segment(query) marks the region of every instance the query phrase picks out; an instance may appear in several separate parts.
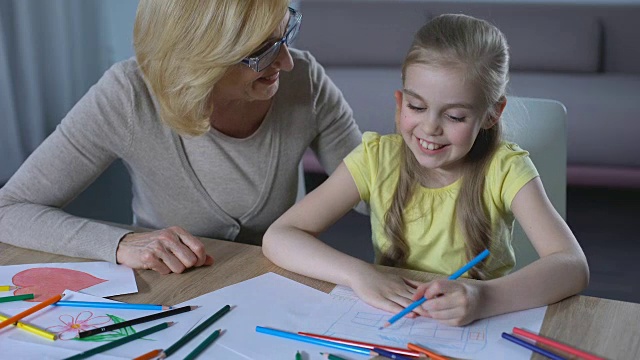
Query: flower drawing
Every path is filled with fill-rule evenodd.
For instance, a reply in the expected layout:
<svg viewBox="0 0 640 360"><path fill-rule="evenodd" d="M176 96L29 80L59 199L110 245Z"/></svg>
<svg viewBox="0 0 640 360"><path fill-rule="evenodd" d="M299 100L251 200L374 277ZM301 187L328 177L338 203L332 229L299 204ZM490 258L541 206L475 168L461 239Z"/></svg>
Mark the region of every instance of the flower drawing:
<svg viewBox="0 0 640 360"><path fill-rule="evenodd" d="M80 332L96 328L102 325L112 322L111 318L107 316L95 316L91 311L81 311L75 318L70 315L61 315L59 318L63 325L58 325L47 328L47 330L58 334L58 338L61 340L70 340L76 338Z"/></svg>

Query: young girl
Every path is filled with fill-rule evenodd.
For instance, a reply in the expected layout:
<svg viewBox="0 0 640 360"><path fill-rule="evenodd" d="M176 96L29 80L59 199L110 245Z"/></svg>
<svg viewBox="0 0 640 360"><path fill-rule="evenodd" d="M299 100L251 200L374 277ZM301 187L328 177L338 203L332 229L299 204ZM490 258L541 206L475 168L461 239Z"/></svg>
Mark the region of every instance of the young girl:
<svg viewBox="0 0 640 360"><path fill-rule="evenodd" d="M412 314L431 317L449 325L460 326L481 318L553 303L583 290L588 282L588 268L585 256L569 228L548 200L537 172L527 153L515 144L502 141L500 117L506 104L505 90L508 80L509 55L505 36L488 22L463 15L437 16L418 31L402 67L403 89L395 93L397 135L365 133L362 144L351 153L329 179L283 215L268 229L263 241L263 253L277 265L304 275L351 287L361 299L373 306L396 313L423 296L429 299ZM333 249L316 238L361 200L369 204L376 262L380 264L449 275L485 249L490 249L491 255L466 275L484 281L468 282L437 280L422 285L381 271L374 266ZM509 275L516 262L510 238L515 216L540 256L539 260Z"/></svg>

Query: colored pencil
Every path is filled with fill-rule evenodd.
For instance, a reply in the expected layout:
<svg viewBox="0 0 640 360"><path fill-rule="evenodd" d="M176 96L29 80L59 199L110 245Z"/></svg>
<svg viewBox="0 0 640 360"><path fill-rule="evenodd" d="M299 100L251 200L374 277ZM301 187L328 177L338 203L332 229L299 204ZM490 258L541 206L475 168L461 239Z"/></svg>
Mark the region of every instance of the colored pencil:
<svg viewBox="0 0 640 360"><path fill-rule="evenodd" d="M74 301L60 301L54 305L58 306L79 307L104 308L124 309L147 310L165 310L172 309L172 307L168 306L152 304L134 304L128 303L106 302L96 302Z"/></svg>
<svg viewBox="0 0 640 360"><path fill-rule="evenodd" d="M295 356L295 360L302 360L302 356L300 352L298 350Z"/></svg>
<svg viewBox="0 0 640 360"><path fill-rule="evenodd" d="M135 358L132 360L150 360L158 356L162 351L162 349L156 349L149 352Z"/></svg>
<svg viewBox="0 0 640 360"><path fill-rule="evenodd" d="M219 329L215 331L210 335L199 345L190 353L183 359L185 360L193 360L203 351L214 341L218 338L221 333L221 329Z"/></svg>
<svg viewBox="0 0 640 360"><path fill-rule="evenodd" d="M12 317L5 320L0 323L0 329L17 322L23 318L36 312L60 300L65 294L59 294L36 305Z"/></svg>
<svg viewBox="0 0 640 360"><path fill-rule="evenodd" d="M406 349L377 344L370 343L353 340L339 338L316 334L303 332L298 332L299 335L301 335L329 341L371 349L375 347L386 350L396 353L410 356L415 357L420 357L420 353L418 352Z"/></svg>
<svg viewBox="0 0 640 360"><path fill-rule="evenodd" d="M377 356L382 356L395 360L411 360L411 359L403 355L402 355L382 349L378 348L374 348L371 352L370 355Z"/></svg>
<svg viewBox="0 0 640 360"><path fill-rule="evenodd" d="M514 327L513 329L513 333L528 338L570 354L575 355L586 360L604 360L604 358L596 356L578 349L572 347L565 344L560 343L556 341L546 337L532 333L526 330L520 328Z"/></svg>
<svg viewBox="0 0 640 360"><path fill-rule="evenodd" d="M159 356L162 359L167 357L171 355L209 326L230 311L231 308L230 305L226 305L218 311L195 328L189 332L168 348L162 352Z"/></svg>
<svg viewBox="0 0 640 360"><path fill-rule="evenodd" d="M342 344L321 339L304 336L298 334L274 329L260 326L256 326L256 332L285 338L299 341L328 347L352 352L364 355L370 355L370 350L366 348L350 345Z"/></svg>
<svg viewBox="0 0 640 360"><path fill-rule="evenodd" d="M173 322L165 322L136 333L114 341L109 342L105 344L70 357L63 359L66 360L78 360L87 358L114 348L125 344L135 340L154 333L165 329L173 325Z"/></svg>
<svg viewBox="0 0 640 360"><path fill-rule="evenodd" d="M78 334L78 338L83 338L104 332L111 331L130 326L155 320L174 315L190 311L199 308L196 306L184 306L182 307L153 314L106 326L85 331L79 332Z"/></svg>
<svg viewBox="0 0 640 360"><path fill-rule="evenodd" d="M486 249L478 255L467 264L454 273L447 278L450 280L454 280L458 278L473 267L486 258L489 254L489 250ZM379 330L389 326L412 311L423 303L428 299L424 297L417 300L401 311L388 320Z"/></svg>
<svg viewBox="0 0 640 360"><path fill-rule="evenodd" d="M0 291L11 291L18 288L17 286L3 285L1 286L0 287Z"/></svg>
<svg viewBox="0 0 640 360"><path fill-rule="evenodd" d="M333 360L347 360L339 356L328 353L320 353L320 355L322 355L324 359Z"/></svg>
<svg viewBox="0 0 640 360"><path fill-rule="evenodd" d="M532 351L538 353L547 357L554 360L566 360L565 358L555 354L547 350L541 348L537 346L519 338L510 334L503 332L502 335L503 338L515 343Z"/></svg>
<svg viewBox="0 0 640 360"><path fill-rule="evenodd" d="M51 340L57 340L57 334L48 331L40 328L34 325L29 324L24 322L19 321L13 324L13 325L24 330ZM6 320L10 317L0 313L0 321Z"/></svg>
<svg viewBox="0 0 640 360"><path fill-rule="evenodd" d="M34 294L24 294L20 295L3 297L0 297L0 303L16 301L27 300L34 299Z"/></svg>
<svg viewBox="0 0 640 360"><path fill-rule="evenodd" d="M450 360L446 357L438 354L430 350L416 344L412 343L407 343L407 347L412 350L417 351L426 355L433 360Z"/></svg>

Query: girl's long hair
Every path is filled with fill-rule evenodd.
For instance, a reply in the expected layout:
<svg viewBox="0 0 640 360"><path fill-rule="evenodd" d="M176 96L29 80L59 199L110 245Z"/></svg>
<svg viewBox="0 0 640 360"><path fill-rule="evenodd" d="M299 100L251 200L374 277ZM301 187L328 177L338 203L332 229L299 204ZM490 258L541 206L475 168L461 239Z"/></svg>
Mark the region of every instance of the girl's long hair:
<svg viewBox="0 0 640 360"><path fill-rule="evenodd" d="M501 103L505 100L505 91L508 80L509 54L505 37L497 28L486 21L460 14L445 14L434 18L418 31L402 67L403 83L407 67L416 64L445 67L455 66L467 70L467 83L479 86L482 92L487 111L485 116L495 118ZM495 125L487 129L481 129L472 148L464 159L460 192L456 201L457 219L465 237L466 257L470 260L485 249L490 249L494 232L483 197L486 173L491 160L501 141L501 126L498 120ZM417 174L424 172L405 142L403 142L399 180L391 204L385 215L385 231L392 245L381 255L380 263L384 265L401 266L405 264L410 252L405 236L404 209L408 204L419 185ZM469 272L472 278L483 279L487 277L482 262Z"/></svg>

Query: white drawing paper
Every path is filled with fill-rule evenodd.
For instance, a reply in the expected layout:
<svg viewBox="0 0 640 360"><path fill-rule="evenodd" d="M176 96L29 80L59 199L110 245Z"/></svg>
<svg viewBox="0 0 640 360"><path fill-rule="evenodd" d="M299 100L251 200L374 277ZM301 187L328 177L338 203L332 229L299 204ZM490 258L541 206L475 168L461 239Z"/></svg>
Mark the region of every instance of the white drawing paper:
<svg viewBox="0 0 640 360"><path fill-rule="evenodd" d="M313 316L333 318L334 322L327 328L323 335L341 338L354 339L365 342L405 348L409 341L447 356L466 359L529 359L532 352L501 338L502 332L511 333L514 326L526 329L533 332L539 332L547 306L538 308L506 314L476 321L466 326L456 327L444 325L432 319L421 317L413 319L403 317L387 328L379 330L394 314L374 308L361 301L349 287L337 286L331 293L332 300L319 307Z"/></svg>
<svg viewBox="0 0 640 360"><path fill-rule="evenodd" d="M232 310L173 356L183 358L212 332L219 328L225 331L203 354L201 358L220 358L221 353L225 353L225 359L271 359L276 360L294 358L297 351L302 353L304 359L321 360L320 352L330 352L350 360L367 359L369 356L259 333L255 329L257 325L291 332L308 332L406 348L407 339L438 351L445 355L477 359L530 359L531 352L501 338L501 331L511 332L513 325L538 333L547 307L523 311L482 320L462 328L446 327L428 319L413 320L414 325L403 319L390 328L378 330L384 321L394 315L371 307L359 300L349 288L339 287L330 295L275 274L268 273L196 298L190 302L204 305L197 313L203 320L227 304L232 305Z"/></svg>

